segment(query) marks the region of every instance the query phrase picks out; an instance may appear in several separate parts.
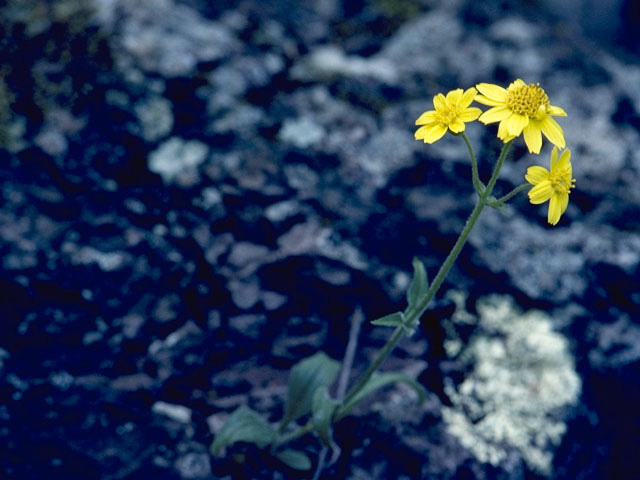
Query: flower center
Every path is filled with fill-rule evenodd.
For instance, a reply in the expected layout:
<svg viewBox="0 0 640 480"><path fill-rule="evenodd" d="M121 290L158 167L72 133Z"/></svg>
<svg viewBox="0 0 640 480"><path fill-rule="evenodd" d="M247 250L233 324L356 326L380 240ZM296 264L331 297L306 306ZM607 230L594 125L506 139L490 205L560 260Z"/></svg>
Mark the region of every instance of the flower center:
<svg viewBox="0 0 640 480"><path fill-rule="evenodd" d="M510 86L507 90L507 104L516 113L530 117L535 117L539 114L540 107L544 107L545 113L550 107L548 97L544 90L537 84L528 84L530 85Z"/></svg>
<svg viewBox="0 0 640 480"><path fill-rule="evenodd" d="M447 105L444 110L438 110L435 116L438 121L448 126L458 117L458 111L456 106Z"/></svg>
<svg viewBox="0 0 640 480"><path fill-rule="evenodd" d="M560 170L551 172L549 180L550 180L552 187L556 193L569 194L571 189L575 187L575 179L572 179L568 168Z"/></svg>

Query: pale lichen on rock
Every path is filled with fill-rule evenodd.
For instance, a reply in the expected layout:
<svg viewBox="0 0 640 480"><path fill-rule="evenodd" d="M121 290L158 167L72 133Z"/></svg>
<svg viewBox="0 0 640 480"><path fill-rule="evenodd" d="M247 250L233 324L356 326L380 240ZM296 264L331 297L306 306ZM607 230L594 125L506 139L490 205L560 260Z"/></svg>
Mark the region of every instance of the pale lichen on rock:
<svg viewBox="0 0 640 480"><path fill-rule="evenodd" d="M566 430L563 414L577 401L581 391L581 381L576 371L567 340L563 335L553 330L551 318L542 311L520 312L509 297L492 296L477 302L479 332L460 353L460 360L473 366L471 372L457 388L449 383L444 387L454 406L442 409L448 432L454 436L481 461L498 466L515 448L530 468L544 475L550 475L554 448L559 444ZM452 320L463 317L468 324L468 313L463 310L464 298L456 297L457 311ZM448 353L457 353L457 347ZM455 341L450 346L457 346Z"/></svg>

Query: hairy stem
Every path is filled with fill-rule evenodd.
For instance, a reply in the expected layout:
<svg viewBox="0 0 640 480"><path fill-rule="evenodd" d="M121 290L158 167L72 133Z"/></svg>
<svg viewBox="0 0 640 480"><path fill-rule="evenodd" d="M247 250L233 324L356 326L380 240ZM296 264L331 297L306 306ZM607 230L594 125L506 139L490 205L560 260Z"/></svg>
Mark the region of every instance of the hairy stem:
<svg viewBox="0 0 640 480"><path fill-rule="evenodd" d="M528 183L524 183L515 188L511 191L505 195L497 199L497 201L502 203L507 201L519 193L527 188L533 187L532 186L532 185Z"/></svg>
<svg viewBox="0 0 640 480"><path fill-rule="evenodd" d="M479 177L478 168L476 157L472 146L470 141L464 132L460 134L465 142L467 146L471 160L472 168L472 179L474 187L478 194L478 195L482 195L485 189L485 187Z"/></svg>

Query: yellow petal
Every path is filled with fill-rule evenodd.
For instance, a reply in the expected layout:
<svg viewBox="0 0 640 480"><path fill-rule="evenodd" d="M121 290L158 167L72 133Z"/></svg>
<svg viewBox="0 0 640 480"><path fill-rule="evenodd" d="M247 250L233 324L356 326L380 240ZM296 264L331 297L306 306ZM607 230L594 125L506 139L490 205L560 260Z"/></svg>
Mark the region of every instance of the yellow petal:
<svg viewBox="0 0 640 480"><path fill-rule="evenodd" d="M447 103L451 105L457 105L463 94L463 90L459 88L451 91L447 93L446 98Z"/></svg>
<svg viewBox="0 0 640 480"><path fill-rule="evenodd" d="M563 198L561 198L567 194L555 193L551 196L550 200L548 212L548 216L547 221L552 225L556 225L559 221L562 214Z"/></svg>
<svg viewBox="0 0 640 480"><path fill-rule="evenodd" d="M432 124L428 124L430 125L423 126L417 129L414 134L414 138L417 140L423 139L425 135L426 132Z"/></svg>
<svg viewBox="0 0 640 480"><path fill-rule="evenodd" d="M500 138L505 143L515 138L515 137L508 134L506 127L506 121L502 120L499 124L498 131L498 138Z"/></svg>
<svg viewBox="0 0 640 480"><path fill-rule="evenodd" d="M479 119L482 123L487 124L501 121L505 119L510 116L512 112L509 107L505 106L498 106L489 109L482 114Z"/></svg>
<svg viewBox="0 0 640 480"><path fill-rule="evenodd" d="M572 173L572 169L570 160L571 156L571 151L567 148L560 156L556 161L552 163L552 170L558 170L568 168L570 177Z"/></svg>
<svg viewBox="0 0 640 480"><path fill-rule="evenodd" d="M430 111L426 111L420 115L416 121L415 120L415 125L423 125L429 123L431 123L435 121L435 117L436 111L432 110Z"/></svg>
<svg viewBox="0 0 640 480"><path fill-rule="evenodd" d="M524 141L527 146L530 153L539 154L542 144L542 137L540 129L535 120L531 119L529 123L523 130Z"/></svg>
<svg viewBox="0 0 640 480"><path fill-rule="evenodd" d="M555 106L550 106L548 113L549 115L558 116L567 116L567 114L562 108Z"/></svg>
<svg viewBox="0 0 640 480"><path fill-rule="evenodd" d="M519 88L527 85L526 84L522 79L516 79L515 81L510 84L508 88Z"/></svg>
<svg viewBox="0 0 640 480"><path fill-rule="evenodd" d="M441 93L440 93L435 96L434 96L433 100L434 108L439 111L445 109L446 107L446 103L445 96Z"/></svg>
<svg viewBox="0 0 640 480"><path fill-rule="evenodd" d="M489 99L489 98L479 94L475 97L474 101L475 101L481 104L489 106L500 106L505 105L505 102L501 102Z"/></svg>
<svg viewBox="0 0 640 480"><path fill-rule="evenodd" d="M561 214L563 214L565 213L568 206L569 196L568 194L562 194L561 197Z"/></svg>
<svg viewBox="0 0 640 480"><path fill-rule="evenodd" d="M483 111L476 107L469 107L464 110L459 116L460 119L464 122L468 122L476 120L480 115Z"/></svg>
<svg viewBox="0 0 640 480"><path fill-rule="evenodd" d="M529 199L532 204L540 204L545 202L551 198L554 192L553 188L549 180L544 180L532 188L528 193Z"/></svg>
<svg viewBox="0 0 640 480"><path fill-rule="evenodd" d="M465 108L469 106L473 101L476 95L477 95L477 91L473 86L465 91L462 97L459 102L459 107L461 108Z"/></svg>
<svg viewBox="0 0 640 480"><path fill-rule="evenodd" d="M551 116L548 116L543 119L539 121L540 128L546 137L555 145L560 148L565 148L566 144L565 143L564 134L562 129L559 125Z"/></svg>
<svg viewBox="0 0 640 480"><path fill-rule="evenodd" d="M464 131L465 129L465 125L463 121L458 118L454 120L449 124L449 128L452 132L456 133L460 133Z"/></svg>
<svg viewBox="0 0 640 480"><path fill-rule="evenodd" d="M558 153L558 148L554 146L550 157L550 166L551 170L557 169Z"/></svg>
<svg viewBox="0 0 640 480"><path fill-rule="evenodd" d="M443 137L447 131L447 127L441 124L434 124L428 127L423 138L424 142L429 144L433 143Z"/></svg>
<svg viewBox="0 0 640 480"><path fill-rule="evenodd" d="M507 92L504 88L494 84L485 83L481 83L476 85L477 90L484 96L487 100L495 102L496 105L500 104L504 104L506 102ZM475 99L479 102L478 98Z"/></svg>
<svg viewBox="0 0 640 480"><path fill-rule="evenodd" d="M546 168L539 166L530 166L527 170L525 177L526 180L533 185L536 185L544 181L548 181L550 173Z"/></svg>
<svg viewBox="0 0 640 480"><path fill-rule="evenodd" d="M508 134L515 137L519 136L524 128L528 125L529 121L528 117L514 112L506 121L506 127Z"/></svg>

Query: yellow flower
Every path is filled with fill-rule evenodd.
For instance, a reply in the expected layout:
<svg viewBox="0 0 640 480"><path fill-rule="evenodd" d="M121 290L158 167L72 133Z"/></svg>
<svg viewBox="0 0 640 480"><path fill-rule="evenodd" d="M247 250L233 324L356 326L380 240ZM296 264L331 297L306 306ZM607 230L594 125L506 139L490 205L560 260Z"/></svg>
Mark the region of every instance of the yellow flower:
<svg viewBox="0 0 640 480"><path fill-rule="evenodd" d="M526 144L530 153L539 154L542 143L541 132L558 148L565 148L564 134L562 129L552 116L567 116L566 112L562 108L550 105L548 97L544 90L537 84L525 84L521 79L517 79L505 89L496 85L485 83L478 84L477 88L481 94L474 99L481 104L493 107L486 111L478 119L485 124L499 122L498 135L505 143L517 137L522 133Z"/></svg>
<svg viewBox="0 0 640 480"><path fill-rule="evenodd" d="M567 208L570 190L575 187L575 179L572 178L572 166L570 161L571 153L567 148L558 159L558 149L554 147L550 160L550 171L543 167L539 166L533 166L528 168L525 179L534 186L528 193L531 204L540 204L550 200L547 220L551 225L556 225L560 218Z"/></svg>
<svg viewBox="0 0 640 480"><path fill-rule="evenodd" d="M447 93L446 98L441 92L433 98L433 103L435 110L426 111L415 122L416 125L422 125L415 133L415 140L422 139L426 143L433 143L443 137L448 130L454 133L462 133L465 129L465 122L475 121L482 112L479 108L469 106L473 101L477 94L477 90L472 87L464 91L461 89L456 89Z"/></svg>

